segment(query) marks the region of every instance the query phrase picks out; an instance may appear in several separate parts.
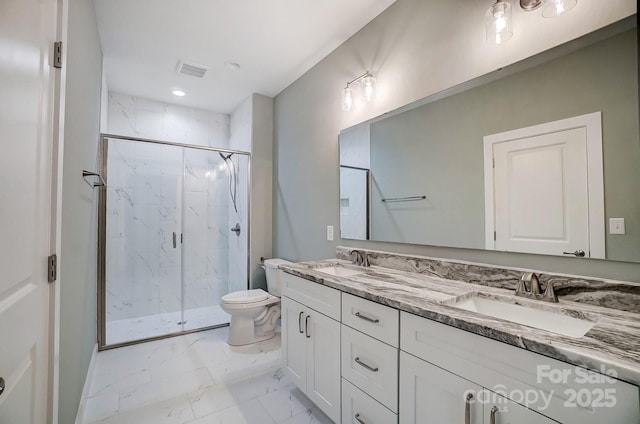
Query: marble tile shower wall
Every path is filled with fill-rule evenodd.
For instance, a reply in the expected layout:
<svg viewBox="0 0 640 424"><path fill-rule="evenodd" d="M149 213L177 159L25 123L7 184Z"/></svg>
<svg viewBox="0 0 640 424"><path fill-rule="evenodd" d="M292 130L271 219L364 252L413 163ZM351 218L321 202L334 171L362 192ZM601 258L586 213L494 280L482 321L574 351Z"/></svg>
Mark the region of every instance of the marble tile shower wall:
<svg viewBox="0 0 640 424"><path fill-rule="evenodd" d="M181 272L180 251L172 247L172 233L179 230L181 207L178 188L181 181L182 167L182 157L180 148L114 140L109 143L107 170L107 252L106 256L107 320L112 321L181 310L181 297L180 278Z"/></svg>
<svg viewBox="0 0 640 424"><path fill-rule="evenodd" d="M217 153L185 149L184 191L182 191L182 148L123 141L111 141L109 151L108 173L107 266L107 321L179 311L183 293L185 310L218 304L220 297L230 289L229 267L233 257L246 257L246 246L243 254L230 252L228 224L231 220L227 169ZM222 148L229 148L229 115L156 102L116 93L110 93L107 133ZM172 247L172 232L184 233L184 255ZM179 283L184 277L184 292Z"/></svg>
<svg viewBox="0 0 640 424"><path fill-rule="evenodd" d="M107 132L111 134L166 141L211 147L228 148L229 144L229 115L210 111L180 106L113 92L109 92Z"/></svg>
<svg viewBox="0 0 640 424"><path fill-rule="evenodd" d="M185 310L220 304L220 298L229 291L229 242L230 232L228 226L228 206L230 202L228 188L228 174L224 163L217 152L207 152L196 150L185 149L184 214L183 223L184 244L183 265L184 302Z"/></svg>

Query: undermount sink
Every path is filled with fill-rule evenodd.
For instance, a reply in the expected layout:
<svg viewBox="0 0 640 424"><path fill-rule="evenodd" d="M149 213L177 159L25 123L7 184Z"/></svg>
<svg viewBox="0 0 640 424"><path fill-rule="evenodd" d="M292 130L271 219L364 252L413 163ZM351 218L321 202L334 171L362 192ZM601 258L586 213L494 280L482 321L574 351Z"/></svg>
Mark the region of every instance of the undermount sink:
<svg viewBox="0 0 640 424"><path fill-rule="evenodd" d="M356 270L339 266L328 266L330 267L317 268L314 270L328 275L343 277L347 277L362 274L363 271Z"/></svg>
<svg viewBox="0 0 640 424"><path fill-rule="evenodd" d="M447 304L454 307L508 321L551 332L574 338L579 338L585 335L596 323L585 319L576 318L564 315L547 310L534 308L510 303L509 300L502 300L476 295L469 298L464 298Z"/></svg>

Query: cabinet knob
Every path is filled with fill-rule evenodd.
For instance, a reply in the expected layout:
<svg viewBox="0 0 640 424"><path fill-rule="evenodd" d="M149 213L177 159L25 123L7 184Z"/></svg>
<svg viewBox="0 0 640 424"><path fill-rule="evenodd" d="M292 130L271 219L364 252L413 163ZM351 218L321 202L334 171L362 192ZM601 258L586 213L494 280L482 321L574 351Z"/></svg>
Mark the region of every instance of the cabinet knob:
<svg viewBox="0 0 640 424"><path fill-rule="evenodd" d="M301 320L304 313L302 310L299 314L298 325L299 323L299 333L302 334L303 332Z"/></svg>
<svg viewBox="0 0 640 424"><path fill-rule="evenodd" d="M311 338L311 334L310 336L308 327L310 315L307 315L305 319L305 332L306 338Z"/></svg>

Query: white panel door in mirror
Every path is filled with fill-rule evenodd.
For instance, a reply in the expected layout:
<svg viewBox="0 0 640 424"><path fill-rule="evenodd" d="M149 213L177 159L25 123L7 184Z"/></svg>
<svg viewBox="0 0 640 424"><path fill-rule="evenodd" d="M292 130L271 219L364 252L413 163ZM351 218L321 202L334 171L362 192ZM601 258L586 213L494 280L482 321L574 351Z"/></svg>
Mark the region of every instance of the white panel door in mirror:
<svg viewBox="0 0 640 424"><path fill-rule="evenodd" d="M589 191L589 170L586 126L500 142L493 145L493 158L494 246L496 250L559 255L590 256Z"/></svg>

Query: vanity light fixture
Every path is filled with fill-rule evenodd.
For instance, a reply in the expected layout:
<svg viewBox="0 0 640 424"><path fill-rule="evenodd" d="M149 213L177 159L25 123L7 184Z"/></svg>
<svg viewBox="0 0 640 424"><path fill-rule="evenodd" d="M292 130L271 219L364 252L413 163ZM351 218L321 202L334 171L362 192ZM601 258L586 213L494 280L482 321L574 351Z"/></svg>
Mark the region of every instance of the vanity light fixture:
<svg viewBox="0 0 640 424"><path fill-rule="evenodd" d="M367 72L348 82L342 91L342 110L346 112L350 111L352 108L354 103L353 92L351 85L357 82L359 82L361 86L363 100L369 103L373 99L375 92L375 86L376 80L368 70Z"/></svg>
<svg viewBox="0 0 640 424"><path fill-rule="evenodd" d="M487 43L499 45L510 39L513 35L512 24L512 7L509 1L501 0L497 0L493 6L487 10L485 17Z"/></svg>
<svg viewBox="0 0 640 424"><path fill-rule="evenodd" d="M510 0L496 0L492 7L488 9L485 15L486 35L488 43L498 45L503 43L512 37L513 33L512 22L512 8ZM576 6L578 0L519 0L519 4L522 10L527 11L531 11L536 10L542 6L542 17L558 17Z"/></svg>

